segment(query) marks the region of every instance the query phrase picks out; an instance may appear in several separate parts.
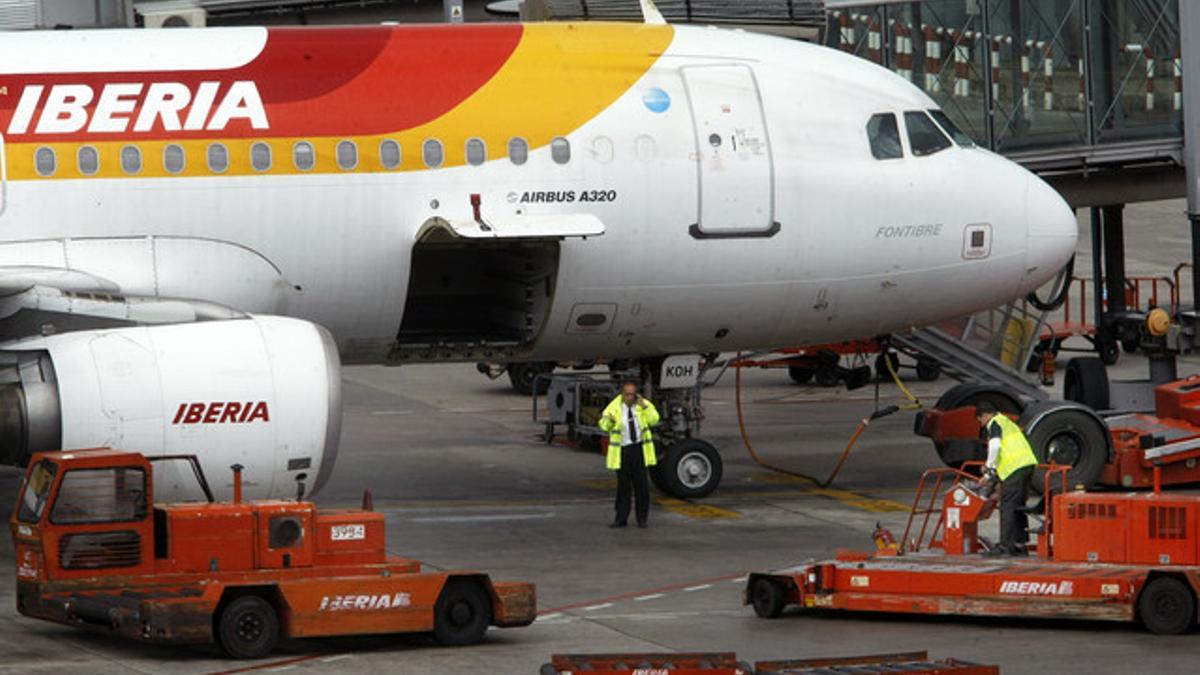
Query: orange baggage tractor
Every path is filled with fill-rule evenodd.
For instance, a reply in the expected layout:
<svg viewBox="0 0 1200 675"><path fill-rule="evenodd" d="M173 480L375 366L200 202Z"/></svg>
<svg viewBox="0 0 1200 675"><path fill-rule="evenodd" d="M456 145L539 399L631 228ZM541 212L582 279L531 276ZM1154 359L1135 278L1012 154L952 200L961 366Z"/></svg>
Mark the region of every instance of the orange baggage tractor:
<svg viewBox="0 0 1200 675"><path fill-rule="evenodd" d="M1027 556L984 556L991 546L978 527L995 511L993 499L979 492L972 474L949 468L930 469L922 478L905 533L898 542L882 528L876 531L876 551L865 552L840 551L834 559L749 576L743 599L760 617L777 618L788 604L808 609L952 615L1032 617L1140 622L1157 634L1180 634L1196 624L1200 572L1200 495L1162 493L1158 480L1153 493L1065 491L1068 466L1043 466L1047 486L1044 508L1030 507L1036 540Z"/></svg>
<svg viewBox="0 0 1200 675"><path fill-rule="evenodd" d="M536 616L535 588L531 583L494 583L486 574L473 571L424 572L418 561L386 555L384 515L365 509L321 510L306 501L241 501L241 467L234 465L233 501L216 503L198 464L193 456L145 457L137 453L98 449L37 454L30 462L11 521L17 568L17 609L24 615L144 641L166 643L217 643L234 658L258 658L270 653L278 638L390 633L431 632L443 644L462 645L480 642L489 626L529 626ZM195 500L161 504L154 499L156 471L166 492L188 476L195 483Z"/></svg>

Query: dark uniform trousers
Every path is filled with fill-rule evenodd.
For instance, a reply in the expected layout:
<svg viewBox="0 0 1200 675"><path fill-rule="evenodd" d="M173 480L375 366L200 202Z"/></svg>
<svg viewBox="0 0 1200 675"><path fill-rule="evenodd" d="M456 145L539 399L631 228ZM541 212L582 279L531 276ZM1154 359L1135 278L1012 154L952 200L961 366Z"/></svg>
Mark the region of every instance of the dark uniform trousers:
<svg viewBox="0 0 1200 675"><path fill-rule="evenodd" d="M617 523L623 524L627 522L630 510L630 494L632 490L636 508L636 519L639 524L645 524L648 518L649 506L649 486L642 445L640 443L621 446L621 463L617 473L618 482L615 507Z"/></svg>
<svg viewBox="0 0 1200 675"><path fill-rule="evenodd" d="M1019 508L1025 507L1034 466L1025 466L1011 473L1001 486L1000 507L1001 524L1000 545L1011 552L1025 545L1028 540L1028 515Z"/></svg>

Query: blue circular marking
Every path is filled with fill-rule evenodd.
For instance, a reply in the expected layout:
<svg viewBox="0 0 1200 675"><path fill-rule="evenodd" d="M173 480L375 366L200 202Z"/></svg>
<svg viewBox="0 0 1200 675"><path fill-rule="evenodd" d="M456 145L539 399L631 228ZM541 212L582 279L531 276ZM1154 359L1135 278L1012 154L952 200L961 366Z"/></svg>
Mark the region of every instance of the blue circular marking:
<svg viewBox="0 0 1200 675"><path fill-rule="evenodd" d="M649 110L655 113L662 113L668 110L671 105L671 100L667 92L660 88L654 87L644 92L643 97L643 103Z"/></svg>

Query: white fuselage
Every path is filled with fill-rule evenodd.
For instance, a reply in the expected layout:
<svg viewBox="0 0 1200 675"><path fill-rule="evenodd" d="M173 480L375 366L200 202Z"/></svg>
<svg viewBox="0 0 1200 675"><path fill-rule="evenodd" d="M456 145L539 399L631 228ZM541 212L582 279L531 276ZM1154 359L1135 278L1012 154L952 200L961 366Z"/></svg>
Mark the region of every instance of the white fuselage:
<svg viewBox="0 0 1200 675"><path fill-rule="evenodd" d="M531 148L527 163L517 166L496 146L483 164L397 172L347 170L312 174L57 178L17 178L13 153L31 151L37 143L8 144L3 210L0 214L0 266L70 268L110 282L124 294L201 299L251 313L288 314L328 327L348 362L386 362L394 352L408 297L412 256L419 233L433 216L456 222L473 220L471 194L479 194L483 219L528 215L591 213L605 225L603 236L562 239L549 302L533 339L509 356L539 361L626 357L773 347L875 336L970 313L1025 294L1049 280L1074 253L1076 233L1072 211L1046 184L1019 166L985 150L955 146L925 157L915 157L904 132L903 112L937 108L919 89L881 68L835 51L806 44L721 30L676 27L668 49L605 110L563 134L570 144L570 161L556 163L549 145ZM905 153L901 159L875 160L869 147L867 121L881 111L898 114ZM148 239L218 242L214 253L190 246L174 253L175 271L163 268L162 251ZM986 226L986 252L970 251L972 229ZM458 349L428 358L482 358L478 352ZM597 326L578 326L580 312L604 316ZM464 128L461 137L441 139L447 147L464 145L473 133ZM421 161L421 147L403 147L405 163ZM289 154L276 149L274 162L291 162ZM144 162L162 161L147 151Z"/></svg>

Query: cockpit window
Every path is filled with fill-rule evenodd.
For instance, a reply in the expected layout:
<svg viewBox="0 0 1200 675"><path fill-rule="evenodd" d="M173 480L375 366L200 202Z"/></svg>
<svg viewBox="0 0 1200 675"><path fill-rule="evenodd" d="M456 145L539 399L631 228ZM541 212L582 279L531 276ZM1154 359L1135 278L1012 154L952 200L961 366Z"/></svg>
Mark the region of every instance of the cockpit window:
<svg viewBox="0 0 1200 675"><path fill-rule="evenodd" d="M913 154L918 157L931 155L952 146L951 142L924 112L912 111L904 114L910 148Z"/></svg>
<svg viewBox="0 0 1200 675"><path fill-rule="evenodd" d="M974 147L975 143L972 138L955 125L947 114L941 110L931 108L928 112L944 131L948 133L959 146L967 148Z"/></svg>
<svg viewBox="0 0 1200 675"><path fill-rule="evenodd" d="M897 122L895 115L891 113L880 113L872 116L868 122L867 129L872 155L877 159L884 160L904 157Z"/></svg>
<svg viewBox="0 0 1200 675"><path fill-rule="evenodd" d="M29 477L24 487L18 513L18 518L21 522L34 523L40 521L56 474L56 465L48 460L41 460L29 473Z"/></svg>

